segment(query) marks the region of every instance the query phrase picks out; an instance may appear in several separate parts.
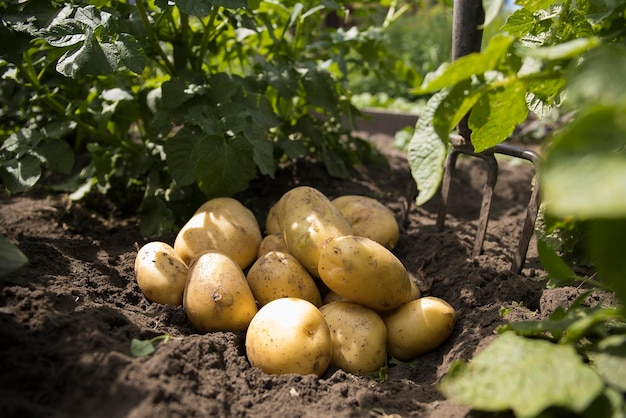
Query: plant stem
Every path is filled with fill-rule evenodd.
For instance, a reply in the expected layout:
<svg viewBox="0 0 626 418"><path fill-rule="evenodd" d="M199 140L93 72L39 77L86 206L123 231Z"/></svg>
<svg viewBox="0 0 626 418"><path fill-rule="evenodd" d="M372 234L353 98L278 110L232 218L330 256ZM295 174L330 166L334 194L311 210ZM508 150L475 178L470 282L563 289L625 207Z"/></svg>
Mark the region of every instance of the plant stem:
<svg viewBox="0 0 626 418"><path fill-rule="evenodd" d="M211 15L210 13L209 19L206 26L204 26L204 31L200 46L199 54L198 54L196 66L199 72L202 68L202 65L207 51L209 42L211 38L212 30L210 30L214 28L216 18L219 10L219 6L212 6Z"/></svg>
<svg viewBox="0 0 626 418"><path fill-rule="evenodd" d="M159 55L160 55L164 65L170 75L170 76L174 76L176 73L174 65L170 61L166 53L162 49L157 35L149 21L146 9L143 3L143 0L139 0L135 2L138 12L141 18L144 28L149 39Z"/></svg>

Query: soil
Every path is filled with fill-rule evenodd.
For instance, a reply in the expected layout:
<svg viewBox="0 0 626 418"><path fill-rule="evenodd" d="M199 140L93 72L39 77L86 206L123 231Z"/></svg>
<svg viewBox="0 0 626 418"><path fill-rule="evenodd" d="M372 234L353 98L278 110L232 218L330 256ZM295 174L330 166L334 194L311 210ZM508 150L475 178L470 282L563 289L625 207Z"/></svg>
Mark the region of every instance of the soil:
<svg viewBox="0 0 626 418"><path fill-rule="evenodd" d="M247 363L243 333L219 332L200 335L189 325L182 307L169 307L147 302L135 284L133 267L137 246L149 241L141 235L135 218L103 201L99 207L69 202L67 195L47 193L40 189L13 197L2 194L0 231L24 252L31 262L21 269L0 279L0 417L322 417L374 417L379 416L448 418L474 416L478 413L444 398L436 386L453 361L469 359L495 337L495 328L511 320L546 317L554 308L573 299L580 292L573 288L546 290L533 244L521 275L510 271L511 255L517 245L534 170L530 164L508 159L502 160L483 254L476 259L470 257L484 180L483 166L471 157L460 160L444 231L438 231L435 225L439 202L436 198L420 208L410 204L414 188L405 155L391 147L389 137L369 137L388 159L388 165L360 166L349 180L329 177L319 165L304 163L282 167L273 179L257 179L237 198L254 211L263 227L266 210L287 190L298 185L312 185L331 197L348 194L360 194L375 197L394 211L402 228L401 238L395 251L424 294L443 298L457 310L458 320L452 335L439 348L408 363L390 364L385 381L330 368L323 376L267 375ZM133 357L130 351L131 339L149 339L167 333L174 338L158 346L151 356ZM173 243L174 234L160 238ZM501 308L511 310L503 319Z"/></svg>

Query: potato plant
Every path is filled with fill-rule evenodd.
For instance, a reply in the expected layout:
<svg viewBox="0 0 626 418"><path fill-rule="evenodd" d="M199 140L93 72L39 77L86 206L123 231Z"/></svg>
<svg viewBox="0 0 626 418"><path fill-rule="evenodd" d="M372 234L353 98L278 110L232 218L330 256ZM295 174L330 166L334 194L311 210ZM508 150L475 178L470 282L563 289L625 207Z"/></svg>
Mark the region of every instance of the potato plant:
<svg viewBox="0 0 626 418"><path fill-rule="evenodd" d="M350 127L342 125L359 114L351 103L346 75L366 62L371 70L393 67L393 59L382 59L384 32L400 12L393 1L391 7L371 0L350 12L343 2L294 2L219 0L166 1L100 0L67 2L28 0L0 3L0 92L2 96L0 134L0 178L9 193L23 192L45 177L46 170L73 176L52 185L58 190L70 191L74 200L101 191L137 211L144 236L157 236L175 229L201 201L218 196L230 196L246 188L250 180L260 175L272 177L279 162L307 157L321 161L333 176L346 176L352 166L376 155L371 145L350 135ZM356 18L366 30L326 24L325 17L332 14L341 19Z"/></svg>
<svg viewBox="0 0 626 418"><path fill-rule="evenodd" d="M219 331L246 331L246 353L252 365L272 374L294 373L322 375L330 365L353 373L366 374L375 373L384 368L390 355L397 360L408 361L437 347L451 335L456 318L454 309L441 299L422 296L401 262L389 249L368 237L354 235L353 226L323 193L309 186L298 186L285 193L277 204L268 209L268 219L276 219L276 226L262 240L259 226L246 208L233 198L215 198L203 203L175 238L178 243L182 237L203 244L191 253L189 247L156 241L147 243L138 250L135 265L136 280L140 290L149 301L183 307L191 326L199 333ZM376 211L369 214L370 221L385 229L388 212ZM272 244L276 249L260 251L267 236L283 244ZM238 262L241 251L256 255L255 261ZM397 224L389 231L381 231L383 238L397 231ZM305 264L313 262L311 254L318 259L308 270ZM374 200L360 195L358 201ZM200 213L201 221L195 220Z"/></svg>

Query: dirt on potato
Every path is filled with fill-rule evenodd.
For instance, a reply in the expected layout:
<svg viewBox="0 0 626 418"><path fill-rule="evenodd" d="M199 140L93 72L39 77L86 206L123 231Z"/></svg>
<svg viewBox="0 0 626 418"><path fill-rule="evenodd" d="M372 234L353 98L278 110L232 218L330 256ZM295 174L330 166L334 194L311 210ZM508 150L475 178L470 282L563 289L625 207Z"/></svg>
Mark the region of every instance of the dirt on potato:
<svg viewBox="0 0 626 418"><path fill-rule="evenodd" d="M463 417L474 414L465 406L447 401L436 388L452 361L470 358L494 338L494 328L510 320L545 317L557 306L566 304L581 292L572 288L546 290L533 244L521 276L509 271L512 252L516 248L529 197L533 166L513 160L502 160L483 254L476 259L470 258L484 181L484 168L477 160L461 158L444 231L438 231L435 224L439 201L437 197L421 208L410 204L413 185L405 155L391 148L389 137L369 137L388 158L388 166L360 166L351 178L343 180L329 177L321 166L304 162L282 168L274 177L255 180L247 191L235 197L254 212L263 227L268 208L285 192L298 184L314 186L331 198L350 193L374 197L392 209L400 223L401 237L394 251L417 282L422 294L443 298L457 310L457 321L452 334L439 348L408 363L390 364L385 381L330 368L322 376L268 375L251 366L246 358L243 333L217 332L200 335L190 325L182 308L149 303L142 295L134 279L133 266L138 247L149 241L141 236L135 217L104 200L100 207L70 202L65 194L48 194L41 189L13 197L2 194L0 230L29 257L29 265L0 279L0 416L5 417L278 417ZM158 345L152 356L134 357L130 353L131 339L151 339L168 332L173 339ZM173 244L174 234L159 238ZM501 313L503 307L511 312L503 318Z"/></svg>

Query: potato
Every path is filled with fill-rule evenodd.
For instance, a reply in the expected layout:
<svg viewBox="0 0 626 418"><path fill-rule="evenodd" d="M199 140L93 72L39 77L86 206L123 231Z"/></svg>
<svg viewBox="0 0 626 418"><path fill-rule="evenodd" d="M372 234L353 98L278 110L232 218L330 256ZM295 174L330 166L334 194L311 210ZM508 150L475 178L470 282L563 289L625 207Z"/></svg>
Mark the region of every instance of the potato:
<svg viewBox="0 0 626 418"><path fill-rule="evenodd" d="M409 299L409 300L413 300L418 299L421 297L421 292L417 284L414 280L411 280L411 295Z"/></svg>
<svg viewBox="0 0 626 418"><path fill-rule="evenodd" d="M354 235L370 238L391 250L395 248L399 239L399 227L394 214L390 209L377 200L366 196L354 195L345 195L333 199L332 202L339 210L351 225Z"/></svg>
<svg viewBox="0 0 626 418"><path fill-rule="evenodd" d="M383 318L388 330L388 351L395 358L402 361L407 361L434 349L444 342L451 334L455 324L456 314L454 308L445 301L436 297L428 296L408 302Z"/></svg>
<svg viewBox="0 0 626 418"><path fill-rule="evenodd" d="M313 278L293 256L287 253L275 251L271 251L260 258L251 266L246 276L250 287L257 301L258 305L262 306L273 300L285 297L294 297L306 300L318 307L322 304L320 293Z"/></svg>
<svg viewBox="0 0 626 418"><path fill-rule="evenodd" d="M202 334L211 331L244 331L258 310L254 297L243 272L236 262L226 255L216 251L208 251L197 256L190 264L183 299L183 306L189 320L195 329Z"/></svg>
<svg viewBox="0 0 626 418"><path fill-rule="evenodd" d="M348 222L326 196L316 189L306 186L302 186L292 189L284 194L279 202L278 223L289 251L307 270L313 277L319 277L318 269L319 255L322 248L334 238L352 234L352 228Z"/></svg>
<svg viewBox="0 0 626 418"><path fill-rule="evenodd" d="M324 305L320 309L330 329L332 345L331 365L352 373L365 374L376 371L385 365L387 357L387 329L383 320L375 311L350 301L340 301Z"/></svg>
<svg viewBox="0 0 626 418"><path fill-rule="evenodd" d="M392 253L382 245L368 238L351 235L336 238L323 248L320 253L319 266L320 277L330 290L349 300L370 308L378 312L390 311L411 299L412 287L408 273L400 260Z"/></svg>
<svg viewBox="0 0 626 418"><path fill-rule="evenodd" d="M136 257L134 265L135 276L139 287L142 292L147 299L153 302L175 306L182 305L183 293L186 281L188 269L187 266L177 254L172 246L164 242L154 241L146 244L140 248Z"/></svg>
<svg viewBox="0 0 626 418"><path fill-rule="evenodd" d="M334 302L343 301L348 301L348 299L337 294L334 292L330 291L324 296L323 300L323 304L329 304Z"/></svg>
<svg viewBox="0 0 626 418"><path fill-rule="evenodd" d="M284 241L282 234L272 234L264 237L261 242L258 249L257 254L257 259L268 253L272 251L279 251L285 253L289 252L287 247Z"/></svg>
<svg viewBox="0 0 626 418"><path fill-rule="evenodd" d="M267 235L281 234L281 230L279 224L278 217L280 200L271 206L266 217L265 231Z"/></svg>
<svg viewBox="0 0 626 418"><path fill-rule="evenodd" d="M251 322L246 334L245 344L247 356L252 366L257 367L269 374L285 374L294 373L303 375L312 374L319 376L323 374L329 365L331 358L331 341L330 330L323 316L317 307L305 300L296 298L281 298L270 302L261 308Z"/></svg>
<svg viewBox="0 0 626 418"><path fill-rule="evenodd" d="M174 244L174 248L181 258L187 263L197 255L205 251L213 250L222 252L235 260L242 269L250 265L256 258L259 246L262 240L260 229L257 221L252 212L238 201L232 198L216 198L208 201L200 207L181 229L177 235Z"/></svg>

